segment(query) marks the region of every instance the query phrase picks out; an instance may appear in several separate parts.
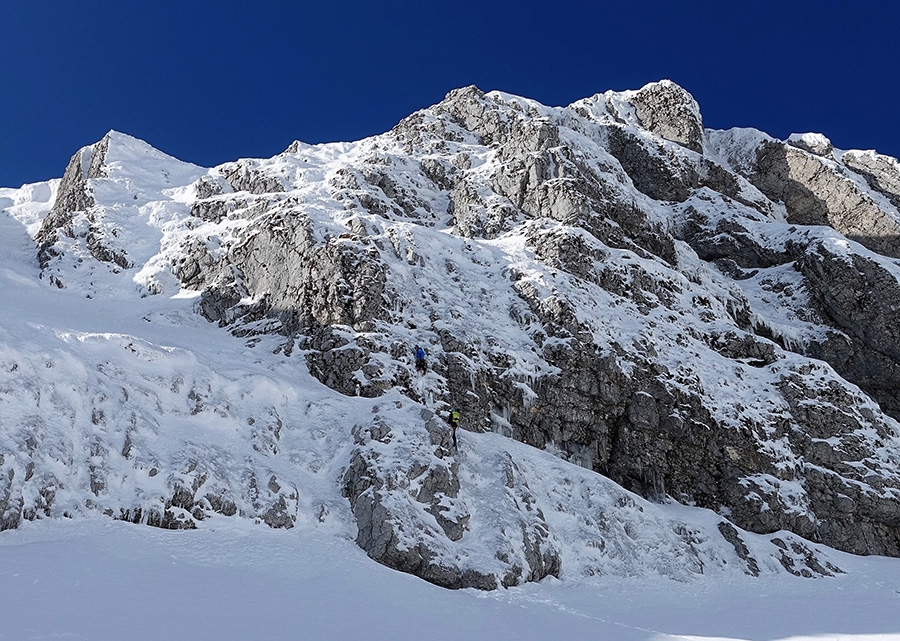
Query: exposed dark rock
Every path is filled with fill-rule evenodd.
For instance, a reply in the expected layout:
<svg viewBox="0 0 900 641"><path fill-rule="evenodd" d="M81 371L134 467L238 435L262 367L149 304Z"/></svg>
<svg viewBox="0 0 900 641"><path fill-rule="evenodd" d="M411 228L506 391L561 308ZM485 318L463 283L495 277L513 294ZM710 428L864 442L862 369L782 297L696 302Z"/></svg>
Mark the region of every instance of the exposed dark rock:
<svg viewBox="0 0 900 641"><path fill-rule="evenodd" d="M824 158L831 158L834 151L834 148L830 140L819 134L794 134L787 139L787 144Z"/></svg>
<svg viewBox="0 0 900 641"><path fill-rule="evenodd" d="M349 499L358 527L357 542L370 557L389 567L414 574L437 585L454 589L469 587L492 589L559 575L560 567L559 553L549 540L549 529L526 482L512 460L507 458L500 473L520 514L516 532L504 532L513 544L504 543L502 539L492 541L497 546L496 559L506 569L499 573L482 571L468 563L464 546L455 545L466 540L470 515L460 494L460 486L449 426L428 411L422 411L423 428L413 433L408 428L401 434L394 434L392 428L377 417L366 427L357 426L353 432L357 445L343 479L345 496ZM514 551L521 540L521 556ZM381 447L392 443L393 449ZM422 517L429 514L434 521Z"/></svg>
<svg viewBox="0 0 900 641"><path fill-rule="evenodd" d="M765 245L742 225L741 221L730 218L721 218L714 222L705 215L690 205L686 211L685 222L679 231L679 236L688 243L701 259L712 262L725 258L743 268L766 267L790 262L791 258L789 253Z"/></svg>
<svg viewBox="0 0 900 641"><path fill-rule="evenodd" d="M671 81L665 80L660 82L649 84L630 96L630 100L643 127L662 138L675 142L697 153L702 153L704 129L698 105L689 93Z"/></svg>
<svg viewBox="0 0 900 641"><path fill-rule="evenodd" d="M107 134L103 139L94 145L83 148L71 158L59 187L56 200L50 212L44 219L36 237L39 247L38 258L42 268L46 268L57 252L54 246L62 234L71 238L76 234L73 226L75 214L86 214L88 221L88 228L85 237L85 243L92 256L100 261L114 264L123 269L133 266L124 251L113 249L106 244L107 240L97 226L95 220L89 210L96 205L89 180L104 178L106 174L105 162L109 147L111 134Z"/></svg>
<svg viewBox="0 0 900 641"><path fill-rule="evenodd" d="M217 275L204 279L213 285L204 291L203 313L211 320L230 322L240 317L257 318L268 316L278 318L287 333L302 328L319 328L335 325L349 326L357 330L369 328L372 321L383 315L385 308L384 287L386 271L376 248L367 239L354 236L328 237L322 242L317 240L306 217L302 213L287 207L254 225L228 259L214 263ZM212 262L201 255L187 263L179 275L191 282L196 281L204 262ZM234 309L236 303L246 297L253 299L253 303L241 309Z"/></svg>
<svg viewBox="0 0 900 641"><path fill-rule="evenodd" d="M885 196L895 207L900 208L900 168L896 159L873 152L848 151L840 157L844 165L863 176L870 187Z"/></svg>
<svg viewBox="0 0 900 641"><path fill-rule="evenodd" d="M787 209L789 222L802 225L827 225L849 238L857 241L873 251L892 257L900 257L900 221L878 207L871 197L860 190L854 182L841 174L834 163L784 143L769 141L762 144L758 150L755 170L750 179L766 196L777 202L783 202Z"/></svg>
<svg viewBox="0 0 900 641"><path fill-rule="evenodd" d="M789 544L777 537L770 541L780 550L779 561L786 570L792 574L808 578L815 576L832 576L836 573L842 573L841 569L828 562L823 567L815 553L809 546L798 541L793 541Z"/></svg>
<svg viewBox="0 0 900 641"><path fill-rule="evenodd" d="M343 480L345 496L349 499L358 527L357 543L374 559L389 567L418 575L443 587L493 589L497 584L493 576L451 565L445 557L446 541L459 541L463 535L470 517L463 504L458 501L459 485L456 463L449 455L449 426L441 425L436 417L423 415L423 419L432 425L420 435L428 438L413 444L413 454L400 466L385 465L383 449L380 453L377 443L389 444L394 438L390 427L377 417L368 427L357 426L354 430L354 440L359 446L354 452ZM421 509L435 518L438 529L415 514ZM437 455L438 459L428 465L426 451Z"/></svg>
<svg viewBox="0 0 900 641"><path fill-rule="evenodd" d="M54 254L53 246L60 233L71 237L74 233L72 228L73 214L78 211L85 211L94 205L94 199L87 182L88 179L97 176L91 176L91 171L94 167L94 159L95 147L101 148L102 142L94 146L82 148L70 159L57 192L57 197L50 212L44 219L36 237L39 247L38 258L42 267L46 266Z"/></svg>
<svg viewBox="0 0 900 641"><path fill-rule="evenodd" d="M875 260L848 253L824 243L819 243L810 247L798 264L821 312L843 334L826 342L812 345L810 353L827 361L844 377L863 388L877 400L885 411L900 420L900 322L896 314L900 306L900 285L897 278Z"/></svg>
<svg viewBox="0 0 900 641"><path fill-rule="evenodd" d="M737 554L746 564L746 573L752 576L759 576L760 572L759 566L757 561L752 555L736 529L729 522L723 521L718 524L719 531L726 540L733 545Z"/></svg>
<svg viewBox="0 0 900 641"><path fill-rule="evenodd" d="M248 192L252 194L263 194L284 191L284 186L278 178L267 174L253 167L251 163L239 161L223 168L224 177L235 192Z"/></svg>

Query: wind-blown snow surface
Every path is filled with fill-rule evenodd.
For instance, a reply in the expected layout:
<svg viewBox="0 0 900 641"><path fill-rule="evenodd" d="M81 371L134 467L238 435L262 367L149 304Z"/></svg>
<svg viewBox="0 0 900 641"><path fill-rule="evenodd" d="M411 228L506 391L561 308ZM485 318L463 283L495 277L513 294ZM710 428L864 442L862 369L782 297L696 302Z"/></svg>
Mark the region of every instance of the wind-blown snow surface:
<svg viewBox="0 0 900 641"><path fill-rule="evenodd" d="M688 584L664 579L600 577L560 581L551 579L505 591L445 590L371 562L351 540L312 534L304 529L274 531L234 519L189 532L169 532L104 519L72 522L44 521L29 524L0 536L0 639L16 640L56 638L101 640L170 638L197 640L278 639L434 641L486 638L495 640L604 639L623 641L713 640L792 641L806 640L865 641L900 639L900 559L838 555L838 561L849 573L825 580L808 580L785 575L752 578L742 575Z"/></svg>

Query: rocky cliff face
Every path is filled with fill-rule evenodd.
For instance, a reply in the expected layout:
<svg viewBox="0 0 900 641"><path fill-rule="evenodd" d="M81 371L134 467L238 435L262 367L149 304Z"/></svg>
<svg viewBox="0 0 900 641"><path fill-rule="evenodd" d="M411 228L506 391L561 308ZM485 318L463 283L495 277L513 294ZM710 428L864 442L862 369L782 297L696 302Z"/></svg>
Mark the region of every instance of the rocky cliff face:
<svg viewBox="0 0 900 641"><path fill-rule="evenodd" d="M115 278L123 270L148 294L198 293L200 314L252 342L279 340L278 353L302 360L318 381L345 396L374 398L399 393L428 409L403 427L382 414L353 428L354 444L340 483L358 525L358 544L379 561L449 587L508 585L558 574L564 563L550 517L512 458L502 462L509 509L498 507L508 531L494 543L491 563L474 562L464 544L482 530L441 418L451 406L462 411L461 430L499 433L586 467L647 498L709 508L744 530L766 534L784 529L817 543L860 554L900 555L900 335L895 312L900 304L900 171L896 160L868 152L841 152L817 134L779 141L754 130L706 131L696 101L679 86L663 81L632 92L598 94L561 109L471 87L452 91L440 104L413 114L383 135L352 144L310 147L297 142L273 159L240 161L205 171L181 166L180 182L166 176L155 194L133 194L145 223L159 230L156 246L133 248L109 198L117 179L116 134L74 156L37 238L43 272L60 287L82 286L66 263L82 247ZM298 492L275 481L257 512L278 508L277 525L296 519ZM718 531L752 570L758 564L732 525L723 522ZM413 370L412 345L428 351L429 373L421 378ZM829 572L802 546L790 553L819 574ZM202 502L194 490L175 501L189 513ZM788 569L789 546L778 538L776 557Z"/></svg>

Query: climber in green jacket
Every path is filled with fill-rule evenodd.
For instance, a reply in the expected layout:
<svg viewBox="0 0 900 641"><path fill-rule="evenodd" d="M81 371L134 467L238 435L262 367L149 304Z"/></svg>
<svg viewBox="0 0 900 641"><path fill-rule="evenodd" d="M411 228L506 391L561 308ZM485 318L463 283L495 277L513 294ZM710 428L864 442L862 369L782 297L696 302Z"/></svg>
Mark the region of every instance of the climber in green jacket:
<svg viewBox="0 0 900 641"><path fill-rule="evenodd" d="M451 408L448 421L452 428L452 432L453 444L455 450L457 447L457 437L456 433L460 418L460 414L455 408Z"/></svg>

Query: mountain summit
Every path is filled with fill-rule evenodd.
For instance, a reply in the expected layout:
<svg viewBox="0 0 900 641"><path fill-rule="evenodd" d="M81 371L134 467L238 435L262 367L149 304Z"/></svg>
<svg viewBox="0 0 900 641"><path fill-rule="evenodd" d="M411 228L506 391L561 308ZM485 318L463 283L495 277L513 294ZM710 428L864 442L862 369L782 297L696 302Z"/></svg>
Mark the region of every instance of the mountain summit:
<svg viewBox="0 0 900 641"><path fill-rule="evenodd" d="M900 556L900 173L897 160L869 151L839 151L821 134L796 134L783 142L754 129L705 130L697 103L685 89L664 80L631 92L605 92L560 108L474 87L453 90L441 103L412 114L387 133L353 143L295 144L271 159L244 159L207 169L183 163L117 131L74 155L61 180L0 191L9 230L2 275L12 300L0 329L0 529L13 528L26 519L97 514L169 528L192 528L211 518L244 517L275 527L307 527L352 536L373 559L444 586L490 588L573 574L653 572L682 579L730 570L825 576L838 571L826 546L853 553ZM415 345L426 351L425 373L416 370ZM458 433L446 422L452 407L460 413Z"/></svg>

